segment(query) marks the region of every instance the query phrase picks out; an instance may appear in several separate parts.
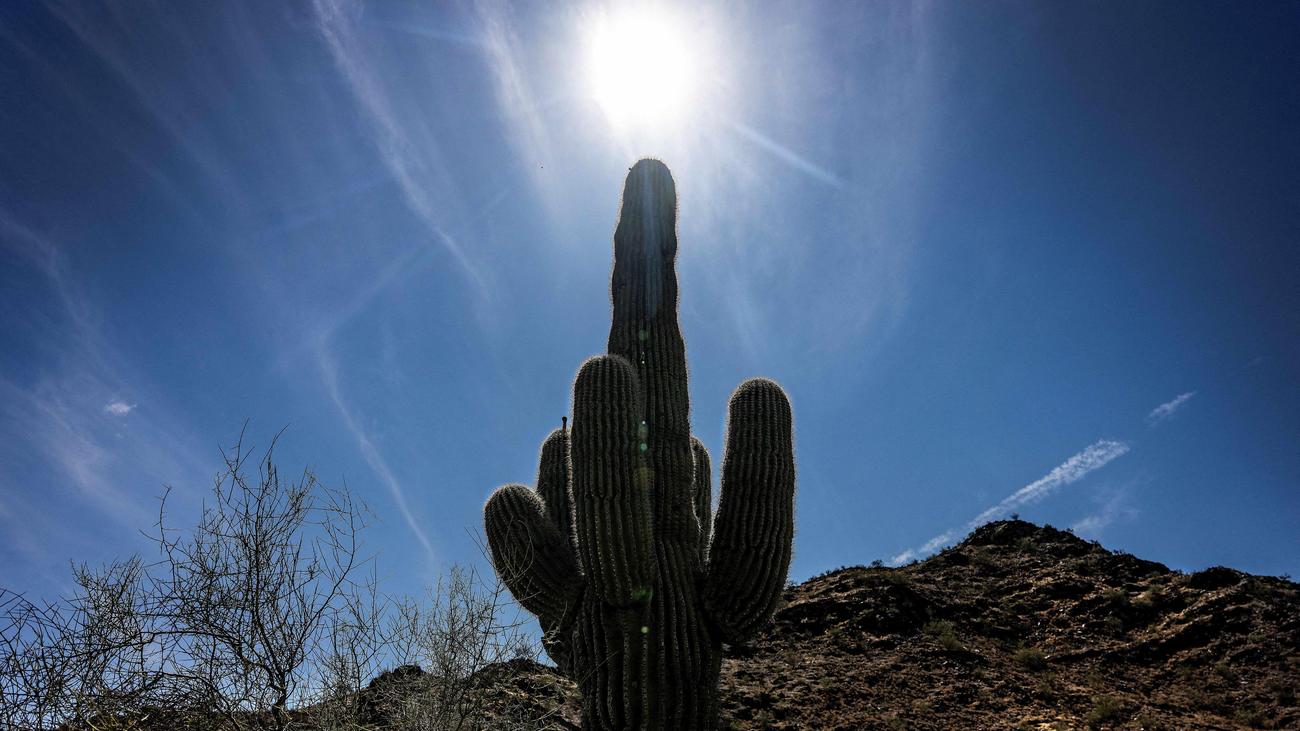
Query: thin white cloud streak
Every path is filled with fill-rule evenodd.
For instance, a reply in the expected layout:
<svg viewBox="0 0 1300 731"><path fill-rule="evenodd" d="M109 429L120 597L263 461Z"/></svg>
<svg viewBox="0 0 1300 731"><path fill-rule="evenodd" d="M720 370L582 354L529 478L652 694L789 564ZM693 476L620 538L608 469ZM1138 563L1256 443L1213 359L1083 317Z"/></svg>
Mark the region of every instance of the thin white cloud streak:
<svg viewBox="0 0 1300 731"><path fill-rule="evenodd" d="M67 274L62 254L53 243L15 219L4 210L0 210L0 247L21 257L36 267L45 278L74 327L74 336L92 352L98 352L98 323L84 299L77 293Z"/></svg>
<svg viewBox="0 0 1300 731"><path fill-rule="evenodd" d="M61 571L55 574L48 537L58 530L66 530L67 526L51 520L48 511L35 508L25 496L11 490L0 492L0 524L3 528L4 545L24 555L30 564L44 563L48 570L38 572L43 580L51 587L61 584L66 578ZM60 561L59 568L63 568Z"/></svg>
<svg viewBox="0 0 1300 731"><path fill-rule="evenodd" d="M1147 416L1147 421L1153 425L1160 423L1170 418L1181 408L1197 394L1196 390L1180 394L1171 400L1160 405L1153 409Z"/></svg>
<svg viewBox="0 0 1300 731"><path fill-rule="evenodd" d="M521 40L520 27L512 17L518 9L499 0L476 0L474 7L483 56L493 77L496 102L505 123L506 138L524 178L531 184L531 194L547 214L543 222L552 237L563 239L571 237L572 218L590 214L588 208L574 209L564 191L573 184L565 175L575 173L574 163L580 157L557 142L567 140L571 144L576 140L568 134L577 128L584 99L577 93L571 68L556 69L554 57L546 54L547 49L554 51L555 39L530 39L527 45ZM559 106L566 121L553 131L542 111L553 105ZM570 57L574 54L573 44L564 44ZM583 138L581 144L589 147L592 140ZM539 88L545 100L539 101Z"/></svg>
<svg viewBox="0 0 1300 731"><path fill-rule="evenodd" d="M204 126L186 112L203 107L182 103L169 93L167 85L151 75L153 67L141 57L132 56L148 46L139 42L138 35L159 30L157 24L165 24L165 35L180 48L190 48L200 40L191 35L192 25L180 18L157 12L132 14L133 8L121 5L106 9L86 4L60 4L50 6L53 12L103 64L123 82L141 108L149 114L178 149L189 158L205 177L215 182L219 189L232 194L227 205L242 205L247 202L227 163L203 133ZM135 165L144 171L180 205L186 205L185 195L155 167L142 160L128 147L122 149ZM224 88L226 79L206 78L195 83L196 89ZM112 18L104 18L102 10L106 10Z"/></svg>
<svg viewBox="0 0 1300 731"><path fill-rule="evenodd" d="M124 508L125 500L100 476L108 456L86 423L84 409L71 405L78 393L96 390L100 380L83 373L64 379L41 378L29 386L22 386L0 376L0 435L12 430L3 443L18 445L60 473L88 499L98 504L101 511L126 524L141 515ZM61 252L52 242L14 219L4 211L0 211L0 247L24 259L44 277L73 329L73 349L83 354L94 354L98 351L93 316L68 279ZM5 470L0 473L5 482L10 482L12 476ZM103 361L97 356L86 360L94 364ZM60 381L78 384L71 388L60 385Z"/></svg>
<svg viewBox="0 0 1300 731"><path fill-rule="evenodd" d="M829 171L799 155L789 148L780 144L749 126L732 120L727 120L726 124L743 138L759 147L793 168L808 175L814 179L836 188L841 188L845 184L839 178Z"/></svg>
<svg viewBox="0 0 1300 731"><path fill-rule="evenodd" d="M1116 522L1123 520L1131 520L1137 517L1139 511L1127 504L1128 500L1128 492L1125 488L1114 492L1102 505L1099 510L1080 519L1072 525L1072 530L1080 536L1090 538L1098 538L1105 529Z"/></svg>
<svg viewBox="0 0 1300 731"><path fill-rule="evenodd" d="M510 118L515 147L524 158L525 167L532 173L540 169L550 148L550 141L529 84L519 61L519 38L508 16L509 8L497 0L481 0L475 4L482 28L484 44L490 64L496 78L498 102Z"/></svg>
<svg viewBox="0 0 1300 731"><path fill-rule="evenodd" d="M736 105L715 115L721 143L701 152L706 156L728 155L715 200L704 203L720 213L719 238L737 242L737 283L762 293L749 303L725 288L718 308L725 311L755 306L758 312L738 314L736 318L758 322L767 342L784 342L795 351L822 356L804 360L817 370L842 360L848 350L856 363L871 359L886 344L906 313L922 195L932 120L942 109L942 70L932 61L932 11L924 3L900 6L850 5L841 9L864 30L849 43L836 41L797 21L797 10L732 11L726 27L734 29L736 72L728 77ZM815 222L792 225L777 213L805 194L821 197ZM795 302L810 326L791 328L772 339L786 324L782 317ZM801 241L810 225L817 231L808 246L752 246L753 241ZM789 50L779 65L768 61L764 51L776 43ZM813 276L819 282L811 293L782 285ZM872 59L866 66L844 64L845 55ZM765 363L784 358L782 352L763 352ZM867 100L868 108L857 109L857 100ZM756 32L744 33L745 25L757 26ZM831 88L847 94L829 95Z"/></svg>
<svg viewBox="0 0 1300 731"><path fill-rule="evenodd" d="M418 148L407 135L377 75L372 71L357 37L355 25L343 3L335 0L313 0L318 31L325 40L332 57L358 103L370 121L375 133L375 142L384 163L398 184L409 208L415 213L438 242L450 253L484 297L489 295L488 287L481 273L467 255L463 248L441 225L439 216L433 205L434 193L420 176Z"/></svg>
<svg viewBox="0 0 1300 731"><path fill-rule="evenodd" d="M8 505L0 514L4 538L38 562L65 558L86 530L64 537L60 531L48 531L38 543L20 538L33 524L53 517L65 522L71 517L48 507L38 515L32 514L32 490L74 488L73 505L81 519L98 515L134 532L151 524L157 517L151 505L154 490L171 481L179 484L210 475L206 461L198 459L185 432L154 407L152 418L134 418L127 429L120 417L136 407L119 399L120 393L148 391L101 328L102 318L91 301L82 293L71 273L65 254L55 242L0 210L0 253L10 254L18 264L32 267L52 296L52 306L40 298L13 304L25 308L21 320L41 323L40 347L50 355L49 365L21 378L0 373L0 492L8 494Z"/></svg>
<svg viewBox="0 0 1300 731"><path fill-rule="evenodd" d="M408 527L423 547L431 564L435 560L431 543L410 510L403 488L370 437L357 422L342 395L336 364L322 346L318 352L318 364L324 385L330 398L356 442L366 462L385 485Z"/></svg>
<svg viewBox="0 0 1300 731"><path fill-rule="evenodd" d="M107 517L124 527L140 529L153 522L147 506L116 486L111 476L118 466L117 453L109 433L110 425L101 423L100 418L87 408L81 390L96 390L101 384L81 376L70 379L45 379L30 388L0 377L0 433L8 444L22 445L23 460L40 464L60 477L64 484L75 488L81 499L94 506L97 513ZM7 469L0 471L0 480L7 484L6 490L18 489L16 476ZM6 461L19 459L6 447ZM20 515L11 517L15 522L28 518Z"/></svg>
<svg viewBox="0 0 1300 731"><path fill-rule="evenodd" d="M305 331L305 335L295 344L284 349L279 356L279 366L287 369L301 357L306 357L323 347L338 330L349 323L384 292L403 280L419 273L429 266L433 257L427 247L413 246L392 256L384 264L354 287L352 296L339 306L330 309L332 302L322 307L320 316L314 321L302 325L294 324L292 329ZM503 188L481 205L471 217L456 225L456 230L462 230L485 217L506 198L511 188Z"/></svg>
<svg viewBox="0 0 1300 731"><path fill-rule="evenodd" d="M896 565L906 563L922 556L928 555L951 543L954 539L992 520L1004 517L1020 506L1041 500L1058 489L1078 481L1131 450L1125 442L1102 439L1074 455L1042 477L1026 485L978 515L960 527L956 527L934 537L919 547L904 551L892 558L891 562Z"/></svg>
<svg viewBox="0 0 1300 731"><path fill-rule="evenodd" d="M321 351L338 330L350 322L381 294L400 280L419 272L427 266L430 257L427 249L420 247L412 247L395 256L354 288L352 296L332 310L322 309L322 313L312 322L293 327L304 332L304 336L297 343L287 346L279 355L279 366L283 369L289 369L300 359Z"/></svg>
<svg viewBox="0 0 1300 731"><path fill-rule="evenodd" d="M438 28L416 25L412 23L400 23L375 20L366 20L366 26L389 29L421 37L449 43L472 49L482 50L484 43L483 38L453 32Z"/></svg>

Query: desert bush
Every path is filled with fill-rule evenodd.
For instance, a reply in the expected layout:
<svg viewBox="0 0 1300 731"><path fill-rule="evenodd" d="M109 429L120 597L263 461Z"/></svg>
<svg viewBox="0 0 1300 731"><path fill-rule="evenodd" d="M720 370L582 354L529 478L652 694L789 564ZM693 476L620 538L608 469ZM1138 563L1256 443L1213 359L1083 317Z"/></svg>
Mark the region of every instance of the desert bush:
<svg viewBox="0 0 1300 731"><path fill-rule="evenodd" d="M318 695L309 702L303 715L312 728L328 731L391 728L406 731L435 731L491 729L526 731L543 728L548 720L525 709L497 705L490 712L482 673L497 664L510 672L510 661L535 660L539 649L524 627L519 607L509 600L500 581L483 581L474 569L454 564L421 599L403 598L370 607L355 615L359 620L343 634L343 640L333 647L315 679ZM393 668L378 673L381 665Z"/></svg>
<svg viewBox="0 0 1300 731"><path fill-rule="evenodd" d="M1117 720L1122 713L1123 707L1121 702L1112 696L1104 695L1097 695L1092 698L1092 706L1084 719L1090 728L1096 728L1107 722Z"/></svg>
<svg viewBox="0 0 1300 731"><path fill-rule="evenodd" d="M381 592L373 564L362 557L361 535L371 513L346 491L326 487L307 469L295 480L283 480L272 458L275 443L256 462L240 442L223 453L224 466L193 529L173 528L165 492L152 537L160 553L152 564L138 556L97 567L74 565L75 592L44 604L0 587L0 728L43 730L154 727L165 714L167 726L196 726L232 729L360 729L385 724L418 731L495 728L531 729L535 718L485 720L483 695L475 693L476 674L495 662L536 656L537 650L499 581L483 582L474 570L454 565L422 599L391 599ZM384 668L398 667L384 684L374 682Z"/></svg>
<svg viewBox="0 0 1300 731"><path fill-rule="evenodd" d="M1164 731L1167 727L1155 716L1148 712L1144 712L1136 717L1134 722L1138 729L1142 731Z"/></svg>
<svg viewBox="0 0 1300 731"><path fill-rule="evenodd" d="M893 569L886 569L884 576L885 580L892 585L903 587L911 587L913 582L911 577L900 570L901 566Z"/></svg>
<svg viewBox="0 0 1300 731"><path fill-rule="evenodd" d="M1236 722L1250 728L1266 728L1268 724L1268 715L1261 710L1252 706L1247 705L1238 707L1234 712L1233 717Z"/></svg>
<svg viewBox="0 0 1300 731"><path fill-rule="evenodd" d="M1031 671L1040 671L1046 669L1048 664L1046 655L1041 649L1028 647L1022 647L1015 652L1013 659L1017 664Z"/></svg>
<svg viewBox="0 0 1300 731"><path fill-rule="evenodd" d="M323 661L340 627L346 627L353 608L364 601L364 587L354 580L361 561L359 536L368 513L346 490L325 487L306 469L296 481L283 481L273 460L274 440L251 474L241 440L224 456L225 470L215 481L211 503L205 506L197 526L188 532L168 527L164 493L155 540L161 552L161 577L154 580L158 631L178 638L182 675L197 687L232 728L287 728L289 706L308 696L311 665Z"/></svg>
<svg viewBox="0 0 1300 731"><path fill-rule="evenodd" d="M56 652L66 619L64 607L58 604L38 603L10 590L0 589L0 726L7 728L47 728L59 724L64 711L66 687L64 682L71 660L64 652Z"/></svg>
<svg viewBox="0 0 1300 731"><path fill-rule="evenodd" d="M1235 670L1226 658L1218 661L1214 664L1212 668L1215 674L1225 681L1231 682L1236 680L1237 674Z"/></svg>
<svg viewBox="0 0 1300 731"><path fill-rule="evenodd" d="M944 649L951 651L961 649L962 645L956 636L954 627L952 623L946 620L933 620L925 624L922 631L928 635L935 638Z"/></svg>
<svg viewBox="0 0 1300 731"><path fill-rule="evenodd" d="M170 525L166 492L161 501L154 540L160 553L152 564L138 556L96 567L84 564L72 568L76 589L71 595L39 605L11 591L0 590L0 720L6 728L91 728L148 716L156 711L221 719L230 728L285 728L290 724L289 705L306 697L308 670L320 661L325 642L366 588L353 580L361 564L359 536L368 512L345 491L323 487L308 469L295 481L282 480L273 461L275 439L252 470L242 437L231 450L223 452L224 465L195 528L181 531Z"/></svg>
<svg viewBox="0 0 1300 731"><path fill-rule="evenodd" d="M521 659L534 660L537 656L537 646L523 628L525 621L499 580L484 582L472 568L452 567L422 603L407 599L399 602L391 621L394 658L402 664L419 666L427 671L428 688L413 701L401 705L394 726L415 731L472 728L483 728L485 696L477 691L476 676L490 665Z"/></svg>
<svg viewBox="0 0 1300 731"><path fill-rule="evenodd" d="M1034 692L1045 700L1054 701L1061 691L1058 685L1058 679L1055 673L1050 671L1040 673L1034 687Z"/></svg>

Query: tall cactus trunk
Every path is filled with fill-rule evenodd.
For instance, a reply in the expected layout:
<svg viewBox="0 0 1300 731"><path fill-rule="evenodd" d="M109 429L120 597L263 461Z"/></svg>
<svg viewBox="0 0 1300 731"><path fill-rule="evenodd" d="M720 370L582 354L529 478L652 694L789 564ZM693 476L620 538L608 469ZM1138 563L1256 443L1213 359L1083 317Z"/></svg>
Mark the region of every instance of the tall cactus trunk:
<svg viewBox="0 0 1300 731"><path fill-rule="evenodd" d="M540 618L547 650L582 689L585 729L713 729L717 724L721 642L743 642L770 617L783 587L791 555L795 477L790 406L782 389L769 379L750 379L731 396L718 516L712 517L708 450L691 436L685 350L677 320L675 187L668 169L659 161L641 160L628 174L616 236L612 288L613 315L607 354L587 360L574 382L574 427L555 431L543 444L537 490L510 484L493 493L484 511L494 565L518 601Z"/></svg>

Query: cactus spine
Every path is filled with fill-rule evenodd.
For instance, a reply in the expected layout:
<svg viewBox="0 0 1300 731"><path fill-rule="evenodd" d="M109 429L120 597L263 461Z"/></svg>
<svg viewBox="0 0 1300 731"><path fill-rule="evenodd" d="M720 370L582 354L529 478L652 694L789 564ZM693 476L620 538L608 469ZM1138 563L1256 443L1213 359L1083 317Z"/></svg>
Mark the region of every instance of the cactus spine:
<svg viewBox="0 0 1300 731"><path fill-rule="evenodd" d="M582 688L585 729L713 729L717 723L721 644L745 641L770 617L784 585L791 555L795 475L790 404L778 384L766 379L747 380L731 396L717 516L712 517L709 452L690 433L685 347L677 323L676 194L671 174L661 162L642 159L628 174L614 243L613 314L607 353L584 362L573 385L573 428L554 431L543 444L536 491L518 484L498 488L485 507L486 532L494 565L518 601L541 620L547 651Z"/></svg>

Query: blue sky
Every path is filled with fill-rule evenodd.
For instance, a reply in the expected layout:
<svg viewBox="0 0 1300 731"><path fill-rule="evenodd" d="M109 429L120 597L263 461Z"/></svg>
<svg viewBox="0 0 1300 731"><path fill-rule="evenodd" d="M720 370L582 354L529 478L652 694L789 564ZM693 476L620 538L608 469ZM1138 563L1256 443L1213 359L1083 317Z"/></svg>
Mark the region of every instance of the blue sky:
<svg viewBox="0 0 1300 731"><path fill-rule="evenodd" d="M568 410L570 382L580 362L605 346L612 233L624 174L639 156L659 156L674 170L679 194L681 317L690 362L694 430L720 459L726 397L745 376L777 378L794 402L799 475L793 580L844 564L909 560L961 537L975 523L1014 512L1189 571L1219 563L1262 574L1300 574L1300 106L1295 48L1300 9L1293 3L877 3L669 6L662 11L684 30L694 89L685 114L666 124L616 124L588 90L590 28L619 6L317 2L313 3L4 4L0 11L0 550L4 585L42 595L67 589L69 559L96 561L142 549L163 484L174 485L178 518L192 515L244 420L258 447L285 425L279 462L359 493L380 517L366 539L391 590L415 592L449 562L477 562L482 503L496 485L533 479L538 445Z"/></svg>

